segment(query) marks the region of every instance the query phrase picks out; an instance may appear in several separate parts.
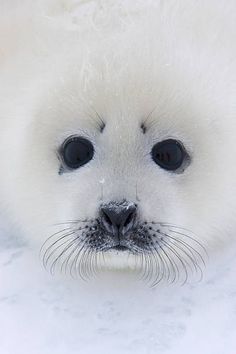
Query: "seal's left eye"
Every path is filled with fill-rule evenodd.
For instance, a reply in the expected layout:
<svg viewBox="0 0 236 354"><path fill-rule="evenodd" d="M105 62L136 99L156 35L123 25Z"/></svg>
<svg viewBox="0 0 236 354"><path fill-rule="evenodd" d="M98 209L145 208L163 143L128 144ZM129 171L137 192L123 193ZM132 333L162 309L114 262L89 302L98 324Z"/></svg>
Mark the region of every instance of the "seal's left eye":
<svg viewBox="0 0 236 354"><path fill-rule="evenodd" d="M152 148L151 155L154 162L162 168L169 171L174 171L181 167L187 155L187 154L183 146L179 141L173 139L169 139L158 143Z"/></svg>
<svg viewBox="0 0 236 354"><path fill-rule="evenodd" d="M65 165L71 169L76 169L84 165L90 161L93 157L94 153L94 148L91 142L85 138L81 137L71 137L65 141L61 149L61 154Z"/></svg>

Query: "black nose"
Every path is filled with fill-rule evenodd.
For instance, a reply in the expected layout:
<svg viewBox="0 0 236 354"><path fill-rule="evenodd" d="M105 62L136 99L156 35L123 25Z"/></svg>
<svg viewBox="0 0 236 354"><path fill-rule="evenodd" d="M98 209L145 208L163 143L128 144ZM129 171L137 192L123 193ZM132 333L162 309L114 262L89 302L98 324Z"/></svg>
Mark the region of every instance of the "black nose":
<svg viewBox="0 0 236 354"><path fill-rule="evenodd" d="M134 203L123 202L119 204L117 203L111 203L101 206L101 220L104 228L110 233L116 236L123 235L133 227L135 219L137 207Z"/></svg>

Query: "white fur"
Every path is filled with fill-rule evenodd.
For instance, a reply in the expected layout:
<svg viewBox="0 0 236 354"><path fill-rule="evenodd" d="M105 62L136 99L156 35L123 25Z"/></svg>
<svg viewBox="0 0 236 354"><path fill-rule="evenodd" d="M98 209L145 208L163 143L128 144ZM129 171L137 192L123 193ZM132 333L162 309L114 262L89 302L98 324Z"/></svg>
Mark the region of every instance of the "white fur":
<svg viewBox="0 0 236 354"><path fill-rule="evenodd" d="M135 202L137 189L140 211L143 219L166 221L188 228L195 233L208 249L222 247L235 237L236 177L235 139L236 135L236 42L235 38L236 4L234 0L224 1L202 0L198 1L178 0L160 1L53 1L29 2L25 1L13 4L6 1L0 1L0 34L2 39L0 45L0 150L1 162L0 195L2 208L17 232L21 233L39 246L54 231L53 225L70 219L95 217L101 198L101 180L103 180L103 201L125 199ZM96 151L94 160L82 168L72 173L58 175L59 163L56 151L61 144L70 134L82 134L92 139ZM193 160L183 174L171 174L159 168L151 159L149 154L154 143L170 137L177 138L184 143ZM97 117L95 111L105 119L106 126L102 135L97 128ZM139 125L150 114L147 134L143 135Z"/></svg>

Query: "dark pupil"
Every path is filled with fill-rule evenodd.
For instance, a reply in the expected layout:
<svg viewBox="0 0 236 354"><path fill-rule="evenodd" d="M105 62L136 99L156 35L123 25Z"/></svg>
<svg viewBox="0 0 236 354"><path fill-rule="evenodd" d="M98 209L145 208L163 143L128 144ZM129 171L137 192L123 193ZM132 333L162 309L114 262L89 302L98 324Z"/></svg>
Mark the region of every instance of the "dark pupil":
<svg viewBox="0 0 236 354"><path fill-rule="evenodd" d="M178 168L182 165L183 159L183 149L179 142L178 142L174 140L169 140L162 142L155 145L152 151L152 155L153 159L159 166L168 170L174 170Z"/></svg>
<svg viewBox="0 0 236 354"><path fill-rule="evenodd" d="M66 143L66 144L64 148L64 160L68 167L73 168L77 168L85 164L92 159L93 155L93 147L91 143L88 140L80 138L74 138L74 139Z"/></svg>

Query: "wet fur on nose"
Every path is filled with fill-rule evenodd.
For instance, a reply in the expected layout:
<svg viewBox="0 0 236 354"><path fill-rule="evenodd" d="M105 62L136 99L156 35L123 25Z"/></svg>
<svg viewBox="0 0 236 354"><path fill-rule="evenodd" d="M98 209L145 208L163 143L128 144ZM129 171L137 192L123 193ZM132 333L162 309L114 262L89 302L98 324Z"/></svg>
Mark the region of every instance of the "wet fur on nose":
<svg viewBox="0 0 236 354"><path fill-rule="evenodd" d="M101 221L103 226L106 231L113 235L117 237L125 234L133 228L135 221L137 209L137 205L133 203L125 202L120 203L114 202L106 204L101 207Z"/></svg>

